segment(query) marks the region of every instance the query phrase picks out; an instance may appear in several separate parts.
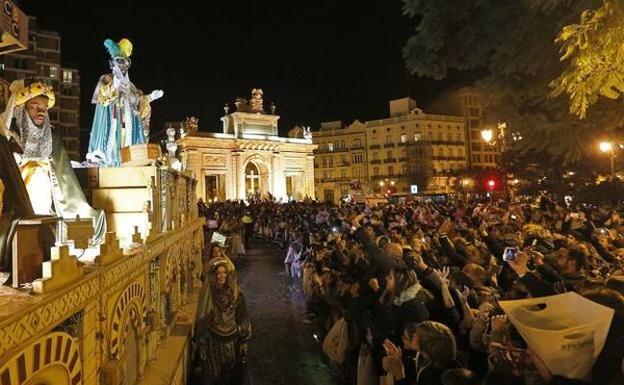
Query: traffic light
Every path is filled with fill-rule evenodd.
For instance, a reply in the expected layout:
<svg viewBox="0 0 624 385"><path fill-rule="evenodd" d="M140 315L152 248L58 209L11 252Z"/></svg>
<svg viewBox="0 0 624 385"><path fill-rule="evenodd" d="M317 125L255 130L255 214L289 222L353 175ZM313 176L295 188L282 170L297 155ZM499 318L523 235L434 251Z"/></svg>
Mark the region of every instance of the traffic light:
<svg viewBox="0 0 624 385"><path fill-rule="evenodd" d="M494 190L496 186L496 181L494 179L490 178L489 178L486 183L487 189L490 190Z"/></svg>

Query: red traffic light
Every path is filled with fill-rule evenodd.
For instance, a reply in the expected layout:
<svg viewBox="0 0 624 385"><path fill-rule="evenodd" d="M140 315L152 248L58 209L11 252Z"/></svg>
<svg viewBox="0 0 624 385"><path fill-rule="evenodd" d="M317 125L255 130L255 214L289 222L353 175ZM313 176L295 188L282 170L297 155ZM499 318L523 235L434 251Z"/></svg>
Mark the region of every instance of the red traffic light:
<svg viewBox="0 0 624 385"><path fill-rule="evenodd" d="M490 189L494 189L496 184L495 180L491 179L490 178L487 182L487 187Z"/></svg>

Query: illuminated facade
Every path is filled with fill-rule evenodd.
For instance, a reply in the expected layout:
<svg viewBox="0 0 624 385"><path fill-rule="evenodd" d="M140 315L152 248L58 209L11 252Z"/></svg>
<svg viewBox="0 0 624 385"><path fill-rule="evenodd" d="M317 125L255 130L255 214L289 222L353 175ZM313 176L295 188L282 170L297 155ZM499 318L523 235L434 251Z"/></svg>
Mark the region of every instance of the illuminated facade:
<svg viewBox="0 0 624 385"><path fill-rule="evenodd" d="M356 120L353 124L343 128L340 122L323 123L319 131L313 134L314 143L318 145L315 167L317 171L316 192L320 199L336 201L341 197L350 193L350 188L359 184L364 193L391 194L411 194L411 185L418 185L419 192L436 193L445 193L452 192L456 183L455 175L468 167L467 152L466 130L464 118L460 116L433 114L425 113L416 107L416 102L412 99L405 98L390 101L390 117L362 123Z"/></svg>
<svg viewBox="0 0 624 385"><path fill-rule="evenodd" d="M187 170L192 171L199 181L198 193L206 202L239 199L245 199L251 196L265 198L271 196L283 201L314 198L314 156L313 151L316 147L310 138L303 137L287 138L278 136L278 124L279 116L274 114L274 107L270 113L265 112L262 106L262 96L253 93L250 102L241 99L237 100L235 112L230 112L228 107L225 108L225 114L221 119L223 126L223 133L214 133L191 131L184 133L179 141L182 160Z"/></svg>

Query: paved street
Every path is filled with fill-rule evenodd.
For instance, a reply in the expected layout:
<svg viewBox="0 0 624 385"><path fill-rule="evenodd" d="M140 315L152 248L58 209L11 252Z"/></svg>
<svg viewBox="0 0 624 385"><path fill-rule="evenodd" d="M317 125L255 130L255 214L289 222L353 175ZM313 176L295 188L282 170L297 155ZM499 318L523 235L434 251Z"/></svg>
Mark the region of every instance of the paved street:
<svg viewBox="0 0 624 385"><path fill-rule="evenodd" d="M246 297L248 310L251 317L254 336L250 349L249 364L253 385L290 385L294 384L309 385L322 385L339 384L321 350L320 344L314 340L312 327L304 322L305 300L299 284L292 283L284 274L283 261L284 251L267 244L253 243L248 255L241 257L235 262L237 266L239 282Z"/></svg>

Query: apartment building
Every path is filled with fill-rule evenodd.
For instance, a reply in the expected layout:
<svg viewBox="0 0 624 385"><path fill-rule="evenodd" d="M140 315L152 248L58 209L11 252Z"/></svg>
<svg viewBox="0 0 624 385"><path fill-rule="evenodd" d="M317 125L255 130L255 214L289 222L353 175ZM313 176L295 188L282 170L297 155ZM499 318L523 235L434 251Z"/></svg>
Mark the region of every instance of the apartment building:
<svg viewBox="0 0 624 385"><path fill-rule="evenodd" d="M367 149L367 141L365 125L357 120L345 127L341 121L337 121L321 123L320 129L313 133L313 142L319 146L315 151L315 194L318 199L336 202L343 196L348 195L353 184L357 184L368 180Z"/></svg>
<svg viewBox="0 0 624 385"><path fill-rule="evenodd" d="M391 195L412 193L412 186L417 186L418 192L429 193L451 193L456 183L455 175L468 167L468 158L465 119L461 116L434 114L428 114L417 108L415 100L406 98L389 101L389 117L377 120L362 122L356 121L348 126L343 126L341 122L330 122L321 124L320 130L313 133L313 142L318 145L315 159L316 177L316 196L320 199L335 201L350 193L351 187L359 185L364 193L387 194Z"/></svg>
<svg viewBox="0 0 624 385"><path fill-rule="evenodd" d="M474 170L495 169L499 167L500 157L503 146L502 140L503 134L497 125L488 124L485 120L483 99L480 89L473 87L464 87L455 91L444 94L430 105L428 109L434 111L442 111L463 117L466 128L466 134L468 145L469 154L468 159L470 168ZM488 141L484 140L482 132L485 130L491 130L491 139Z"/></svg>
<svg viewBox="0 0 624 385"><path fill-rule="evenodd" d="M79 149L80 101L80 80L79 71L74 68L63 67L61 63L61 37L57 32L38 29L37 19L29 16L28 25L28 49L0 56L1 77L8 82L29 77L37 77L42 79L52 86L55 92L57 103L49 112L51 123L61 135L70 159L78 161L80 157Z"/></svg>

